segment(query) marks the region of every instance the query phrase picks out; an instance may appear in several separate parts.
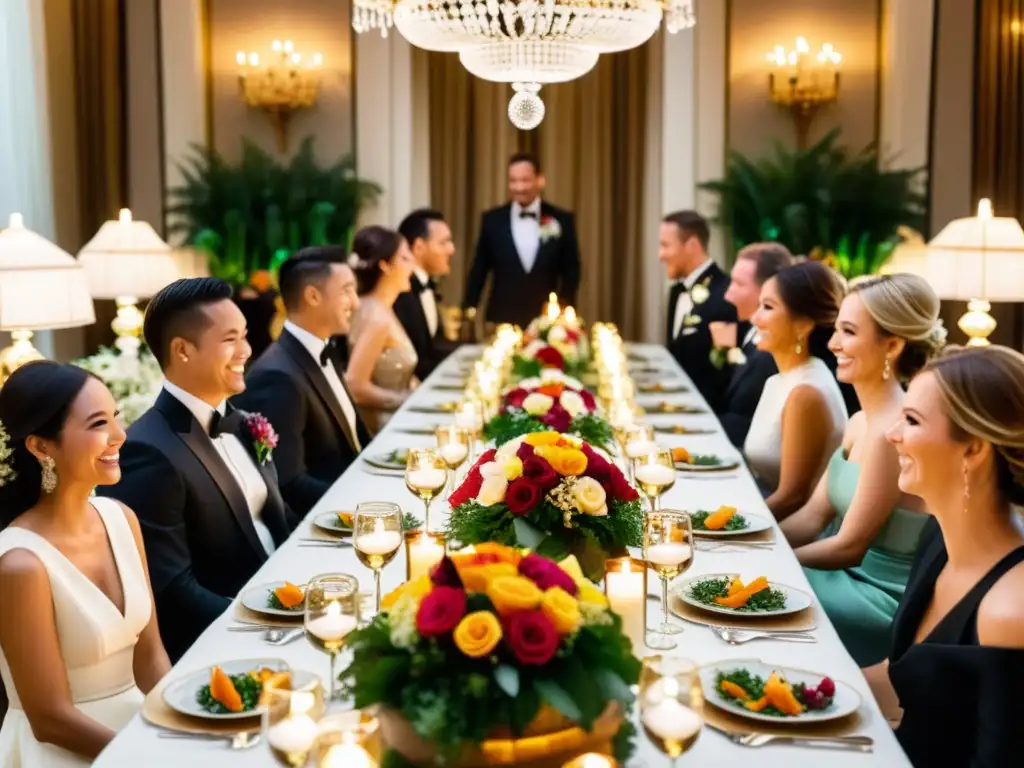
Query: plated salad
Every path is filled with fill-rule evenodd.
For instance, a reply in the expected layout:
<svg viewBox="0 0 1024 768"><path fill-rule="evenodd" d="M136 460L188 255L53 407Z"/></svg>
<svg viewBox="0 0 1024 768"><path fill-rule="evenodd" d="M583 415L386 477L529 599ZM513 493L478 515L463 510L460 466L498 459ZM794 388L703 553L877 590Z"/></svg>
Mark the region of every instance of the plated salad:
<svg viewBox="0 0 1024 768"><path fill-rule="evenodd" d="M269 668L255 669L243 674L228 675L219 667L214 666L211 670L210 682L199 689L196 696L197 703L207 712L218 715L248 712L256 709L265 684L276 679L281 675L289 675Z"/></svg>
<svg viewBox="0 0 1024 768"><path fill-rule="evenodd" d="M725 672L721 671L716 674L716 690L725 701L748 711L783 718L798 717L810 711L827 712L833 705L836 689L834 681L828 677L824 677L815 688L802 683L790 684L781 673L774 671L765 679L743 667Z"/></svg>
<svg viewBox="0 0 1024 768"><path fill-rule="evenodd" d="M766 577L761 576L745 584L739 577L727 578L708 578L695 581L689 587L689 596L697 603L718 608L724 608L746 613L769 612L777 612L786 609L786 591L771 587Z"/></svg>
<svg viewBox="0 0 1024 768"><path fill-rule="evenodd" d="M722 506L713 512L700 510L691 514L692 527L694 531L740 531L749 527L749 523L743 515L738 513L736 507Z"/></svg>

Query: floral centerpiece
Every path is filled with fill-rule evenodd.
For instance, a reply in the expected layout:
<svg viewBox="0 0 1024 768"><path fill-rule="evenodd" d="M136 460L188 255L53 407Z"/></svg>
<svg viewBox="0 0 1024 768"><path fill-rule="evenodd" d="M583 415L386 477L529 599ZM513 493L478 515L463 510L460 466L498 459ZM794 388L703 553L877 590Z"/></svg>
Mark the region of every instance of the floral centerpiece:
<svg viewBox="0 0 1024 768"><path fill-rule="evenodd" d="M522 341L523 347L513 360L513 372L519 378L537 377L544 368L553 368L575 376L581 375L586 369L589 359L589 345L586 335L577 323L568 321L561 315L553 319L545 315L534 320L524 333Z"/></svg>
<svg viewBox="0 0 1024 768"><path fill-rule="evenodd" d="M382 600L383 612L346 638L353 660L340 677L356 708L378 705L385 744L413 765L517 765L519 755L531 765L560 765L582 752L613 749L622 762L629 756L633 728L627 715L634 702L630 687L638 682L640 666L622 629L622 619L609 609L605 595L586 579L573 557L559 563L538 555L487 542L470 553L448 555L428 574L403 585Z"/></svg>
<svg viewBox="0 0 1024 768"><path fill-rule="evenodd" d="M144 347L138 350L138 354L127 354L102 346L98 352L88 357L78 360L74 364L92 373L101 379L111 391L125 426L129 425L136 420L153 405L162 387L162 373L155 357Z"/></svg>
<svg viewBox="0 0 1024 768"><path fill-rule="evenodd" d="M508 441L499 448L486 451L449 499L452 510L447 527L448 538L467 545L491 541L530 548L545 556L559 559L575 554L587 576L596 581L603 578L606 558L624 555L627 547L642 545L642 512L638 494L622 473L599 449L574 437L551 431L533 433Z"/></svg>
<svg viewBox="0 0 1024 768"><path fill-rule="evenodd" d="M578 381L557 371L544 371L540 377L520 380L518 386L504 395L500 412L485 425L484 436L500 447L510 440L529 433L548 430L575 435L592 444L609 451L613 446L613 433L607 421L597 413L597 404L593 395Z"/></svg>

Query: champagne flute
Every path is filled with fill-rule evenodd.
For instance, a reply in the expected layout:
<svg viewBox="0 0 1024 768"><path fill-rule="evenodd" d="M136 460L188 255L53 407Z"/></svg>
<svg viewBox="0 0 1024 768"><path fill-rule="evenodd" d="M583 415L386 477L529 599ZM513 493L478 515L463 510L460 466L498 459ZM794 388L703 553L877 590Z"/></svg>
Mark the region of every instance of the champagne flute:
<svg viewBox="0 0 1024 768"><path fill-rule="evenodd" d="M358 580L353 576L341 573L317 576L310 580L306 592L304 619L305 635L313 646L328 654L330 658L329 698L333 700L339 697L336 683L335 662L348 634L358 626L359 618Z"/></svg>
<svg viewBox="0 0 1024 768"><path fill-rule="evenodd" d="M699 737L703 724L703 694L697 665L688 659L655 655L644 658L640 681L640 720L646 734L653 744L670 759L670 766L675 766L678 757L693 747Z"/></svg>
<svg viewBox="0 0 1024 768"><path fill-rule="evenodd" d="M640 490L649 501L652 513L657 511L659 497L674 485L676 477L675 468L670 450L658 449L637 457L633 461L633 477Z"/></svg>
<svg viewBox="0 0 1024 768"><path fill-rule="evenodd" d="M470 435L468 431L453 424L446 427L438 427L435 433L437 444L437 451L450 473L450 489L455 490L458 470L465 462L469 454Z"/></svg>
<svg viewBox="0 0 1024 768"><path fill-rule="evenodd" d="M431 449L411 449L408 455L405 473L405 482L408 490L422 500L425 505L424 531L430 532L430 508L432 500L441 493L449 480L448 465L438 451Z"/></svg>
<svg viewBox="0 0 1024 768"><path fill-rule="evenodd" d="M691 518L687 513L667 510L651 513L645 517L643 553L648 566L657 573L661 581L662 591L663 619L655 634L648 638L647 646L659 650L668 650L677 646L670 636L682 633L683 628L669 621L668 583L690 567L694 555Z"/></svg>
<svg viewBox="0 0 1024 768"><path fill-rule="evenodd" d="M261 698L263 738L269 746L272 754L280 764L293 768L306 765L309 756L317 743L319 731L318 723L325 713L324 688L319 678L311 673L300 671L290 671L265 682Z"/></svg>
<svg viewBox="0 0 1024 768"><path fill-rule="evenodd" d="M401 508L396 504L388 502L365 502L358 505L353 523L353 546L360 562L373 571L375 582L375 604L377 614L381 609L381 596L380 575L383 568L393 560L403 542ZM446 479L443 470L439 470L442 476L441 487Z"/></svg>
<svg viewBox="0 0 1024 768"><path fill-rule="evenodd" d="M646 424L634 424L625 429L622 436L622 449L632 476L633 461L638 458L651 452L661 450L656 442L653 427Z"/></svg>

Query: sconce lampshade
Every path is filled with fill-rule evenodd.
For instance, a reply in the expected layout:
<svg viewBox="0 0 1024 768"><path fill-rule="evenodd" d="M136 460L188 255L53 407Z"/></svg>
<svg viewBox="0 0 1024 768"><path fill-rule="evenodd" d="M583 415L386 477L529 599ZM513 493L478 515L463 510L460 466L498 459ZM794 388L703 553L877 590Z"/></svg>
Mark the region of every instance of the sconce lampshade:
<svg viewBox="0 0 1024 768"><path fill-rule="evenodd" d="M20 214L14 212L11 216L8 228L0 232L0 330L54 330L89 325L95 322L93 304L85 271L75 258L38 234L25 228Z"/></svg>
<svg viewBox="0 0 1024 768"><path fill-rule="evenodd" d="M93 299L148 298L179 277L179 270L170 246L162 240L148 223L133 220L129 209L122 209L118 221L106 221L94 236L81 250L78 257L88 276L89 286Z"/></svg>

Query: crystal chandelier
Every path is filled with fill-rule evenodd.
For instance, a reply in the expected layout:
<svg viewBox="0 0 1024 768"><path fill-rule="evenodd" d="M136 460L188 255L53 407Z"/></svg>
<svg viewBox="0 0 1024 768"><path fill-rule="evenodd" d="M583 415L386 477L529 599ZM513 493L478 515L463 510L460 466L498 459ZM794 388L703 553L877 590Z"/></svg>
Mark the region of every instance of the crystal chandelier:
<svg viewBox="0 0 1024 768"><path fill-rule="evenodd" d="M695 25L694 0L354 0L352 25L357 34L377 28L385 38L392 25L414 46L433 51L457 53L464 67L475 76L490 81L511 83L515 92L509 104L509 119L520 129L529 130L538 126L546 111L538 93L543 84L566 82L582 76L595 66L600 54L634 49L647 41L657 30L663 18L670 34Z"/></svg>

